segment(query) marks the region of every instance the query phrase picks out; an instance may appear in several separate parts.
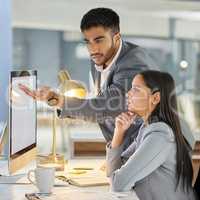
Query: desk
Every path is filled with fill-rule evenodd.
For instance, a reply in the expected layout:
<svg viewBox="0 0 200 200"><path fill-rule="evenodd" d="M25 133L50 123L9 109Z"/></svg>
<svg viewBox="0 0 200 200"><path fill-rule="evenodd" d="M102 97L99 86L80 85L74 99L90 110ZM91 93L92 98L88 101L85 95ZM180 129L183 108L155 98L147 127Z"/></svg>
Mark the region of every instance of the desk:
<svg viewBox="0 0 200 200"><path fill-rule="evenodd" d="M61 187L54 187L53 192L53 194L49 197L45 197L41 199L48 200L120 200L139 200L134 192L122 193L110 193L109 190L109 186L87 187L83 188L70 185L69 186ZM0 200L26 200L25 195L24 197L25 193L30 193L37 192L37 191L36 187L30 184L25 185L7 184L0 184ZM104 160L87 159L79 160L75 159L77 160L70 160L69 163L70 168L76 166L84 166L84 165L89 163L89 165L95 168L99 168L99 166L103 161Z"/></svg>
<svg viewBox="0 0 200 200"><path fill-rule="evenodd" d="M120 200L138 200L138 199L134 192L128 193L117 193L117 194L109 192L109 188L108 186L104 186L85 188L81 188L73 186L69 185L71 186L62 187L58 187L53 189L53 193L51 196L47 197L42 197L41 196L42 200ZM10 185L0 184L0 199L3 200L28 200L24 197L25 193L29 193L36 192L36 188L32 185Z"/></svg>

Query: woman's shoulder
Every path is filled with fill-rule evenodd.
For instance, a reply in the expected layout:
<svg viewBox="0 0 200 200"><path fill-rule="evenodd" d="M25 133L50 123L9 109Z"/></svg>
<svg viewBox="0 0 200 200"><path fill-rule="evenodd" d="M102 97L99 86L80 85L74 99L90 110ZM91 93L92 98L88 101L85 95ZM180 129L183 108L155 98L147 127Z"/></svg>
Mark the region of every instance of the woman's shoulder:
<svg viewBox="0 0 200 200"><path fill-rule="evenodd" d="M172 129L167 123L163 122L155 122L150 124L149 124L145 126L143 134L145 137L152 134L157 134L164 137L167 137L169 140L174 141L174 134Z"/></svg>

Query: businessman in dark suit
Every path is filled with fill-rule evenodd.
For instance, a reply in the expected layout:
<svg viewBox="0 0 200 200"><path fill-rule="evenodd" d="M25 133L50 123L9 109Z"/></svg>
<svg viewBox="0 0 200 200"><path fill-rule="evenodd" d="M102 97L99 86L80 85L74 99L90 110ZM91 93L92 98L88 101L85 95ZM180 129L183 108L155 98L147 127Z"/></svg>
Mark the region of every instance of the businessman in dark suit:
<svg viewBox="0 0 200 200"><path fill-rule="evenodd" d="M31 91L24 86L20 86L23 91L37 100L45 101L50 105L56 106L58 109L58 116L62 118L68 117L73 118L81 118L85 120L95 121L98 122L104 136L107 141L111 140L114 132L114 121L116 116L122 112L126 112L126 93L131 87L131 83L134 76L140 71L155 67L151 59L142 48L134 44L123 41L120 34L119 17L116 12L108 8L95 8L86 13L82 18L80 27L91 58L91 74L96 97L89 99L80 99L69 97L66 98L63 96L54 92L49 87L44 87L37 91ZM139 126L135 125L130 127L131 131L127 136L126 142L128 146L137 132Z"/></svg>

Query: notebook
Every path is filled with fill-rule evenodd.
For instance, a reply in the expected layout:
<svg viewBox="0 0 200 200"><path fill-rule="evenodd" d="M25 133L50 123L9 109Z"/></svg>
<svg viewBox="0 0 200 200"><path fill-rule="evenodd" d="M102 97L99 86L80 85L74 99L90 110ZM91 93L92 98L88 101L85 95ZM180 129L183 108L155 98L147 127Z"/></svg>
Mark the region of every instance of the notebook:
<svg viewBox="0 0 200 200"><path fill-rule="evenodd" d="M57 176L57 178L59 178L63 180L64 181L68 182L73 185L81 187L99 186L109 185L109 179L107 178L105 174L98 170L99 171L95 171L93 170L84 174L76 175L67 176L63 175Z"/></svg>
<svg viewBox="0 0 200 200"><path fill-rule="evenodd" d="M109 185L109 183L108 178L104 177L82 177L80 178L70 178L69 181L70 184L81 187L97 186L99 186Z"/></svg>

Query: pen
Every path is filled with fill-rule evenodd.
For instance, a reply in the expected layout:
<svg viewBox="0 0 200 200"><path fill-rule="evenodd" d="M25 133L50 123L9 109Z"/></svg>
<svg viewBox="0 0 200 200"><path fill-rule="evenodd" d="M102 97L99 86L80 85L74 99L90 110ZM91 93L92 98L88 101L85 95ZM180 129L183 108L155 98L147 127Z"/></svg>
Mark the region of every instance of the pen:
<svg viewBox="0 0 200 200"><path fill-rule="evenodd" d="M72 169L76 170L93 170L93 168L89 167L76 167Z"/></svg>

